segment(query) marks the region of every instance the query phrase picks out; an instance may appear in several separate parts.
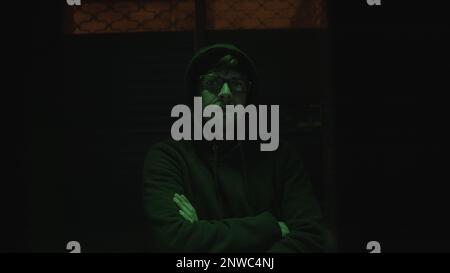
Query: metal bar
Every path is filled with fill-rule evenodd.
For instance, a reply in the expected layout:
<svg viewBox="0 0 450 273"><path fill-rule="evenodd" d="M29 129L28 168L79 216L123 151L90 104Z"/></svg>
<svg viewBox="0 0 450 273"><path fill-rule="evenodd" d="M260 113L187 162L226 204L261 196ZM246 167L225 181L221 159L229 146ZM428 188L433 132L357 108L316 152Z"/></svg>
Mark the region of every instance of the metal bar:
<svg viewBox="0 0 450 273"><path fill-rule="evenodd" d="M194 49L195 51L202 47L206 45L206 5L205 0L196 0L195 3L195 18L194 39Z"/></svg>

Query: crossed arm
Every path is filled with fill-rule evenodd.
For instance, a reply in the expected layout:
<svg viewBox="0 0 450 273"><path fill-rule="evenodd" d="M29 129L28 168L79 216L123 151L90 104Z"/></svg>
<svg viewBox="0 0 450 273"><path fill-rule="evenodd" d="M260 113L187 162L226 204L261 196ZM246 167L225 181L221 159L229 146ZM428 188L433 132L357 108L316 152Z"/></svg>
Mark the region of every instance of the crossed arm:
<svg viewBox="0 0 450 273"><path fill-rule="evenodd" d="M183 161L170 145L155 146L149 153L144 166L144 202L147 222L149 223L148 232L152 242L151 249L166 252L244 252L248 251L255 252L265 251L272 252L290 252L323 251L326 243L327 232L320 222L321 214L317 203L313 196L311 186L303 171L302 167L298 160L288 154L280 164L282 168L280 180L282 191L280 198L280 206L281 212L278 219L270 212L266 211L256 215L239 218L230 218L214 220L199 219L195 209L184 194L182 173L189 172L188 167L182 164ZM277 220L282 218L283 222Z"/></svg>
<svg viewBox="0 0 450 273"><path fill-rule="evenodd" d="M182 194L175 193L173 200L175 202L179 209L179 213L183 218L191 223L198 221L198 217L195 209L186 197ZM278 221L278 225L279 225L281 231L282 237L285 237L290 232L288 227L284 222L280 221Z"/></svg>

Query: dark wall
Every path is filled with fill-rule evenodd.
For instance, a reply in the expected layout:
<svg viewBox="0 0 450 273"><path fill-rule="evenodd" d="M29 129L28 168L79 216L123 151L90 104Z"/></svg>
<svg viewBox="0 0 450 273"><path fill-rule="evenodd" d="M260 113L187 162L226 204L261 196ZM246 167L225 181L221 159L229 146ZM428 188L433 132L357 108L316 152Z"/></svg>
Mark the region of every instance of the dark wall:
<svg viewBox="0 0 450 273"><path fill-rule="evenodd" d="M448 141L441 135L449 114L444 114L448 101L442 91L449 90L448 77L449 52L448 27L445 22L448 9L442 6L421 4L408 1L382 1L382 6L374 7L366 5L365 1L330 1L330 31L332 35L333 77L333 86L336 90L336 133L339 209L338 219L339 227L340 249L344 251L360 252L365 250L367 242L375 240L381 243L381 252L424 252L449 251L449 235L448 196L449 190L447 164L448 153L444 152L442 144Z"/></svg>
<svg viewBox="0 0 450 273"><path fill-rule="evenodd" d="M31 250L36 251L65 251L65 244L70 240L78 240L85 251L142 251L141 171L144 158L149 147L157 141L169 137L171 122L170 111L173 106L184 102L183 73L193 52L193 36L191 32L148 33L66 36L62 38L54 69L59 78L52 87L52 91L43 89L30 97L30 159L33 164L30 176L31 182L30 192ZM281 136L297 145L302 154L318 195L326 212L331 214L331 200L324 198L324 179L321 116L321 99L327 87L326 60L323 60L325 32L308 30L284 31L236 31L208 33L209 42L232 42L253 57L261 78L260 98L262 103L279 104L282 112ZM44 87L48 78L38 78Z"/></svg>

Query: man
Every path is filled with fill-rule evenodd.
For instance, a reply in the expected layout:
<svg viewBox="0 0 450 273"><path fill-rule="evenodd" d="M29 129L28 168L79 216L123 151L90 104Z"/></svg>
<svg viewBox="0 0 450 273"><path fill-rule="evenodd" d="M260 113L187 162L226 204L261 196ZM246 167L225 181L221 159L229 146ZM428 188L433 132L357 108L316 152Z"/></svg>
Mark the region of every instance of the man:
<svg viewBox="0 0 450 273"><path fill-rule="evenodd" d="M256 141L219 140L205 141L169 140L154 145L150 150L145 161L143 173L144 185L144 203L150 241L152 251L167 252L293 252L324 251L327 243L327 231L321 224L321 212L299 157L294 153L294 149L281 141L277 150L270 152L261 152ZM203 107L214 104L225 109L225 105L249 105L257 91L258 81L253 63L247 55L232 45L226 44L216 44L197 51L191 61L186 72L186 84L192 100L194 96L202 96Z"/></svg>

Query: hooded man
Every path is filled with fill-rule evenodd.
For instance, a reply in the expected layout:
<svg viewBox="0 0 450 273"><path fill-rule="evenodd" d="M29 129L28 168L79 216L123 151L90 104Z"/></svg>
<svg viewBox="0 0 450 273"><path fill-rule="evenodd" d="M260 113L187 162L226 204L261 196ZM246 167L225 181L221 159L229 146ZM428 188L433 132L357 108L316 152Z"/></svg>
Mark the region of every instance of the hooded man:
<svg viewBox="0 0 450 273"><path fill-rule="evenodd" d="M322 219L320 208L314 196L310 182L304 170L303 165L293 148L282 142L274 152L260 151L258 141L224 140L179 140L168 140L152 146L144 163L143 176L143 189L145 213L151 251L162 252L314 252L326 250L328 233L321 223ZM203 107L215 104L225 110L225 105L248 105L255 96L258 88L257 74L252 60L242 51L230 44L217 44L200 49L193 57L186 72L186 83L191 101L193 96L202 97Z"/></svg>

